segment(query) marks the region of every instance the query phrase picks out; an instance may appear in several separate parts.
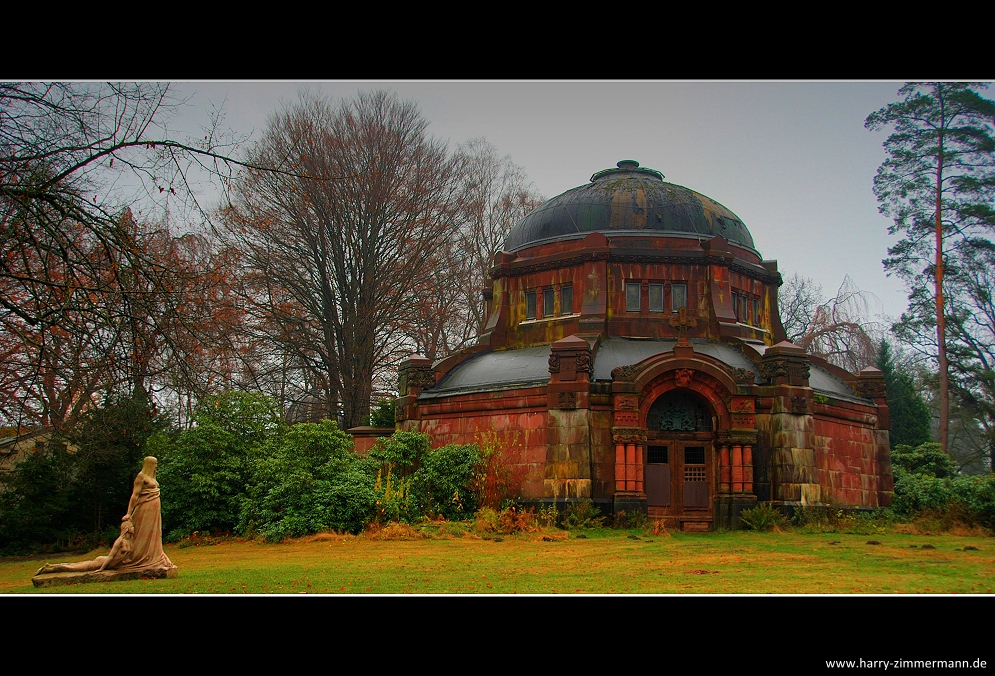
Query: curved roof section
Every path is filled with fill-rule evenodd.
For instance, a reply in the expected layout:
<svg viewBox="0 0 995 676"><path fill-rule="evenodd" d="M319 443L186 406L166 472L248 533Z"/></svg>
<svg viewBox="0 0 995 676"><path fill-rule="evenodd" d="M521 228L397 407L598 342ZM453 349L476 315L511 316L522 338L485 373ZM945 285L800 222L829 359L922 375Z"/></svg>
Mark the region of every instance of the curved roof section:
<svg viewBox="0 0 995 676"><path fill-rule="evenodd" d="M696 237L705 239L721 235L730 241L755 251L753 239L742 220L727 208L705 196L682 186L666 182L661 172L641 166L634 159L617 162L617 167L595 173L588 184L567 191L547 201L523 219L508 235L503 249L512 252L550 240L586 235L592 232L639 234L664 234Z"/></svg>
<svg viewBox="0 0 995 676"><path fill-rule="evenodd" d="M633 339L621 337L612 337L600 344L592 371L592 380L612 380L611 372L616 367L639 363L648 358L674 349L677 340ZM691 344L696 353L710 356L731 367L747 369L754 373L755 382L759 384L763 382L758 375L756 366L738 350L726 344L692 339Z"/></svg>
<svg viewBox="0 0 995 676"><path fill-rule="evenodd" d="M433 387L422 392L422 396L438 393L452 394L457 391L484 389L501 389L515 386L540 385L549 381L548 361L551 349L549 345L511 350L488 352L475 356L459 365L449 372L444 379Z"/></svg>
<svg viewBox="0 0 995 676"><path fill-rule="evenodd" d="M867 400L857 396L852 389L841 379L819 365L810 363L809 385L818 393L826 393L844 399L867 403Z"/></svg>
<svg viewBox="0 0 995 676"><path fill-rule="evenodd" d="M423 391L419 397L445 396L466 391L485 391L546 384L549 380L548 359L552 348L548 345L528 348L482 353L455 367L443 380L434 387ZM676 340L646 340L614 337L603 340L596 353L591 375L593 380L610 381L612 370L618 366L635 364L655 355L673 350ZM726 344L691 340L695 352L708 355L732 367L748 369L755 374L755 382L761 382L755 365L738 350Z"/></svg>

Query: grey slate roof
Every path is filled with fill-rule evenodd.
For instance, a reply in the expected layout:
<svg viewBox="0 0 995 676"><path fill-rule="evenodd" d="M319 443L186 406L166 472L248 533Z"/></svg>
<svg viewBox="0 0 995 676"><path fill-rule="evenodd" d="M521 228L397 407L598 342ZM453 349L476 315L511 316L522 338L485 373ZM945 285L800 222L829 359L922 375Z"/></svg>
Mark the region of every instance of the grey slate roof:
<svg viewBox="0 0 995 676"><path fill-rule="evenodd" d="M740 218L724 206L707 197L680 185L664 182L661 172L639 166L637 161L618 162L618 167L597 172L589 183L567 191L547 201L523 219L509 234L504 246L506 251L515 251L540 243L568 237L582 237L592 232L624 234L693 236L704 240L718 235L752 250L754 246L753 238Z"/></svg>
<svg viewBox="0 0 995 676"><path fill-rule="evenodd" d="M457 366L436 386L422 392L421 397L428 399L471 391L490 391L542 385L549 381L548 360L551 350L549 345L511 350L489 352L478 355ZM673 350L676 340L636 339L614 337L603 340L596 354L592 370L592 381L611 381L611 371L618 366L635 364L655 355ZM731 367L747 369L755 374L754 382L759 384L763 382L755 365L733 346L722 343L691 340L695 352L711 356ZM822 367L812 364L810 368L810 386L817 392L848 400L865 403L845 382Z"/></svg>

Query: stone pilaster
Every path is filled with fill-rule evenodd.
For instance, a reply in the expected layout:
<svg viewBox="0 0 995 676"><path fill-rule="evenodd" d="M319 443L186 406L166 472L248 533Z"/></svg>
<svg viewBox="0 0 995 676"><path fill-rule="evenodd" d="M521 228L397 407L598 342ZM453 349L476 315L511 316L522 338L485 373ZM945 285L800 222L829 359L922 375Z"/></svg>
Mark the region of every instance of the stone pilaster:
<svg viewBox="0 0 995 676"><path fill-rule="evenodd" d="M395 401L395 417L398 422L417 419L417 397L423 389L434 386L436 382L431 360L417 354L412 354L400 363L398 370L398 397Z"/></svg>
<svg viewBox="0 0 995 676"><path fill-rule="evenodd" d="M553 342L549 359L550 380L547 389L547 454L543 493L546 498L561 499L591 498L593 473L590 434L590 372L592 363L590 345L575 335Z"/></svg>

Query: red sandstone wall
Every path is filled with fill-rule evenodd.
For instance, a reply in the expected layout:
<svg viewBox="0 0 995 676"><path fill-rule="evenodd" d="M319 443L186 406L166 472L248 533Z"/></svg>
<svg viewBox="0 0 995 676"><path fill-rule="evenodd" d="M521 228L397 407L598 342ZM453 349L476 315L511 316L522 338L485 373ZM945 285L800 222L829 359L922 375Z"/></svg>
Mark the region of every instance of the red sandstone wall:
<svg viewBox="0 0 995 676"><path fill-rule="evenodd" d="M518 496L526 498L541 498L543 494L543 484L547 452L547 413L545 408L532 407L515 410L503 409L499 411L479 410L468 412L453 412L460 408L461 403L475 408L472 394L462 397L448 399L445 407L449 411L421 412L431 419L419 421L418 429L430 436L432 447L454 444L476 443L482 446L495 446L499 448L503 463L511 472L514 483L521 485ZM443 407L423 404L422 409ZM545 405L545 394L541 401Z"/></svg>
<svg viewBox="0 0 995 676"><path fill-rule="evenodd" d="M876 417L870 408L846 402L835 402L833 406L816 403L814 421L816 479L822 486L823 500L835 504L883 507L890 502L887 493L893 489L887 431L875 429Z"/></svg>
<svg viewBox="0 0 995 676"><path fill-rule="evenodd" d="M350 428L347 432L353 437L354 448L354 452L363 457L367 456L369 450L375 446L380 438L389 437L395 432L394 428L384 428L363 426L363 427Z"/></svg>

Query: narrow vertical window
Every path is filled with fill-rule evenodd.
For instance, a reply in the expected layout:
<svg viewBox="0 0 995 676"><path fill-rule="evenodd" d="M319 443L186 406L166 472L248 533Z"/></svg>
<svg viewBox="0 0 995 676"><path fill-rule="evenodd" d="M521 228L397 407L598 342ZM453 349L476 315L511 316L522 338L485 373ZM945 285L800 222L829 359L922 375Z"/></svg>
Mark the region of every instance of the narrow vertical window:
<svg viewBox="0 0 995 676"><path fill-rule="evenodd" d="M739 321L744 323L748 323L748 311L747 306L748 298L744 295L739 295L739 303L740 307L739 312Z"/></svg>
<svg viewBox="0 0 995 676"><path fill-rule="evenodd" d="M637 312L641 310L640 294L641 283L626 283L626 311L633 312Z"/></svg>
<svg viewBox="0 0 995 676"><path fill-rule="evenodd" d="M753 325L758 326L760 325L759 314L759 299L753 298L751 302L752 304L752 312L753 310L752 319Z"/></svg>
<svg viewBox="0 0 995 676"><path fill-rule="evenodd" d="M676 312L681 308L687 306L687 284L674 284L671 286L672 306L672 311Z"/></svg>
<svg viewBox="0 0 995 676"><path fill-rule="evenodd" d="M561 315L568 315L573 313L572 285L565 285L561 287Z"/></svg>
<svg viewBox="0 0 995 676"><path fill-rule="evenodd" d="M526 294L526 320L532 320L536 319L536 291L528 291Z"/></svg>
<svg viewBox="0 0 995 676"><path fill-rule="evenodd" d="M732 296L732 303L734 314L737 320L740 320L739 307L739 294L733 291Z"/></svg>
<svg viewBox="0 0 995 676"><path fill-rule="evenodd" d="M554 288L546 288L543 292L544 305L543 310L543 317L552 317L554 314Z"/></svg>
<svg viewBox="0 0 995 676"><path fill-rule="evenodd" d="M649 284L649 312L664 312L664 286L661 284Z"/></svg>

